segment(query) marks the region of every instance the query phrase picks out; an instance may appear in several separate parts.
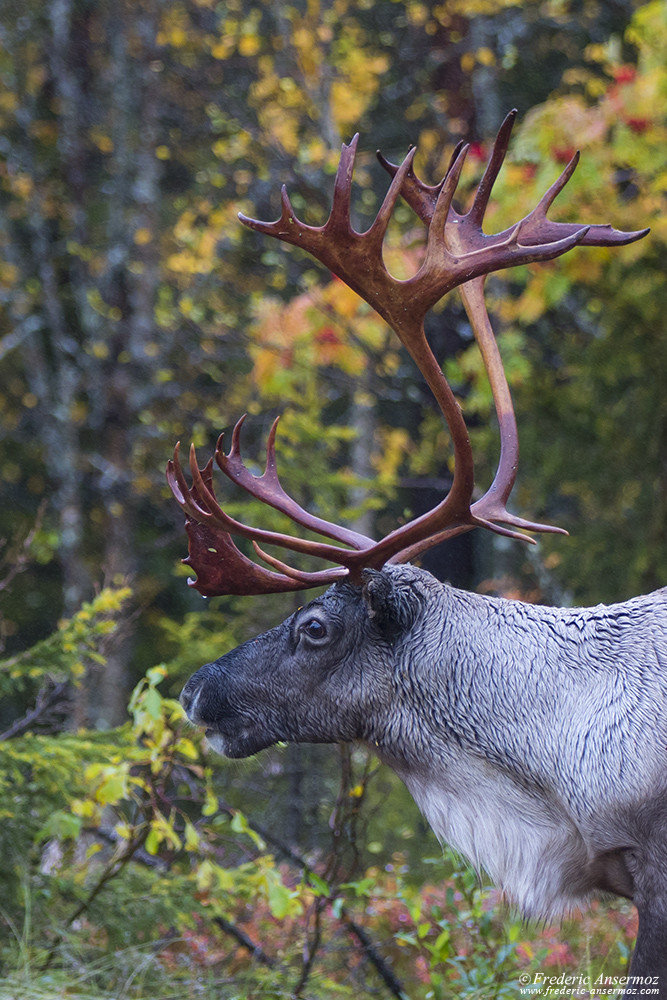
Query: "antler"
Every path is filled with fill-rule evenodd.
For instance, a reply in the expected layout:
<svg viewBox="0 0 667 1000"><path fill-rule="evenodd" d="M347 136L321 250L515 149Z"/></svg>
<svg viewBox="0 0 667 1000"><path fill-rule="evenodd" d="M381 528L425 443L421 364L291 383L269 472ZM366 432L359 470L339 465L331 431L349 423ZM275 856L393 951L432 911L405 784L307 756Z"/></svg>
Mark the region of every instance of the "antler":
<svg viewBox="0 0 667 1000"><path fill-rule="evenodd" d="M271 224L239 216L248 227L306 249L370 304L391 325L418 366L437 401L451 433L455 457L453 485L446 497L427 513L403 525L378 542L309 514L284 492L275 470L275 422L269 436L265 473L255 478L243 463L240 450L240 421L233 430L231 451L225 456L219 440L215 458L222 471L245 491L286 514L294 522L347 547L294 537L247 526L226 514L218 504L212 487L211 462L201 471L191 450L192 487L188 487L176 451L166 473L172 491L186 513L190 545L189 563L199 573L195 586L204 594L251 593L301 589L334 581L348 575L357 582L364 567L378 568L388 561L405 561L441 541L477 525L528 541L533 540L515 530L562 531L511 515L506 506L515 479L518 456L517 430L509 390L484 302L483 287L486 274L518 264L553 259L577 245L614 245L632 242L649 232L621 233L608 226L582 226L552 222L545 217L549 207L570 178L579 159L577 154L529 215L507 231L488 236L483 233L482 226L491 191L506 154L516 112L509 113L499 132L488 164L468 213L459 214L452 203L469 147L458 146L446 175L438 185L428 186L418 179L413 171L414 148L397 167L377 154L393 180L375 220L366 233L355 232L350 223L351 184L358 136L342 148L329 219L322 227L308 226L298 220L283 187L281 217ZM470 441L461 410L429 346L424 331L424 318L433 305L458 285L488 372L500 425L501 449L495 480L482 498L473 503L474 465ZM399 281L384 266L382 249L387 227L400 194L428 227L425 259L414 277ZM329 560L338 566L318 573L303 573L266 554L257 544L262 541ZM242 555L231 540L234 534L251 539L260 558L279 572L269 572Z"/></svg>
<svg viewBox="0 0 667 1000"><path fill-rule="evenodd" d="M578 245L595 246L626 245L643 237L650 231L621 232L608 225L593 225L582 227L576 224L551 222L547 217L547 212L574 172L580 158L577 152L534 209L514 227L492 236L484 236L481 227L493 186L503 164L517 112L512 110L506 117L497 135L489 161L469 211L462 216L452 207L449 214L452 238L458 238L461 245L477 243L500 246L513 237L518 240L519 230L525 247L556 243L568 237L575 238L579 233ZM460 285L459 291L484 361L492 392L500 429L500 458L494 480L484 496L472 505L472 513L482 521L500 521L526 530L559 532L563 529L532 523L509 513L506 506L515 482L519 456L517 427L509 388L484 300L483 289L488 272ZM466 148L460 143L453 155L448 172L438 186L430 186L420 181L410 168L402 186L401 195L428 227L432 224L439 194L457 158ZM406 561L447 537L446 533L426 539L402 553L401 560ZM378 160L393 177L400 168L388 162L378 151Z"/></svg>

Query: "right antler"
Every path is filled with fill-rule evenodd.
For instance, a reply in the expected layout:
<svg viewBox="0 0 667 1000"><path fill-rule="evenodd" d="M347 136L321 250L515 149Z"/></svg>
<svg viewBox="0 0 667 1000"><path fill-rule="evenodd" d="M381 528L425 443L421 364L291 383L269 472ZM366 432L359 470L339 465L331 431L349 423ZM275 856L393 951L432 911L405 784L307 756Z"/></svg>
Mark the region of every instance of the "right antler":
<svg viewBox="0 0 667 1000"><path fill-rule="evenodd" d="M274 224L239 217L251 228L306 249L360 295L391 325L423 374L448 424L454 447L454 479L448 495L430 511L395 530L378 542L308 514L283 492L275 472L274 425L267 450L267 467L262 477L254 477L241 462L237 423L229 456L218 447L215 458L225 474L246 491L287 514L294 521L350 548L251 528L229 517L217 504L212 487L210 464L201 472L191 452L192 488L188 487L176 453L167 473L173 492L187 514L190 539L190 563L198 572L197 586L205 593L247 593L299 589L349 576L357 582L364 567L378 568L388 561L405 561L448 537L477 526L529 541L533 540L515 530L558 531L562 529L527 521L508 512L506 504L515 479L518 454L516 427L509 391L484 303L483 285L486 274L518 264L554 259L578 244L611 245L633 242L649 230L624 234L606 226L580 226L548 221L546 211L572 175L579 157L575 157L533 211L511 229L488 237L481 229L493 184L504 159L516 113L512 111L503 124L469 212L460 215L452 205L468 147L459 147L441 184L429 188L413 172L414 148L398 167L379 159L394 177L372 227L361 235L350 224L351 182L358 137L342 148L329 220L319 228L298 221L283 187L281 216ZM474 466L469 436L459 406L425 338L424 319L430 308L455 286L459 286L488 371L500 424L501 450L498 471L487 493L473 504ZM382 248L389 221L399 195L404 197L428 227L425 259L415 275L403 281L393 277L384 266ZM299 572L263 552L257 543L270 543L337 562L338 568L315 573ZM233 546L232 533L251 538L260 557L280 573L271 573L248 560Z"/></svg>

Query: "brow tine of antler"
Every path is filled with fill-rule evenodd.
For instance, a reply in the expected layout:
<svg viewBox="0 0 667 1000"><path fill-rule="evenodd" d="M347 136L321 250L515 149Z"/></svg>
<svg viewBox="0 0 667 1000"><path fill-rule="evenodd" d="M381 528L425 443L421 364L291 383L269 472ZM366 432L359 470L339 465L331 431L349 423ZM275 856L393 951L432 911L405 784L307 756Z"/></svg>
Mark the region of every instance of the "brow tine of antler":
<svg viewBox="0 0 667 1000"><path fill-rule="evenodd" d="M241 457L240 438L241 427L245 419L245 414L236 424L232 433L232 443L229 453L225 454L222 448L223 435L219 438L215 454L216 462L229 479L248 493L283 513L296 523L308 529L356 549L364 549L373 544L373 540L360 533L328 521L311 514L286 493L281 484L277 472L275 450L275 441L279 418L274 421L267 440L266 463L264 473L258 477L254 476L245 465Z"/></svg>
<svg viewBox="0 0 667 1000"><path fill-rule="evenodd" d="M254 594L300 590L312 584L304 582L298 583L288 575L279 575L256 565L239 551L229 533L212 524L210 514L193 500L193 492L188 486L181 468L178 443L173 458L167 465L166 478L173 495L186 514L186 530L189 541L189 556L182 561L195 569L198 578L187 582L205 596L219 596L225 594ZM210 460L201 475L210 479L212 464Z"/></svg>
<svg viewBox="0 0 667 1000"><path fill-rule="evenodd" d="M514 530L495 520L489 520L479 517L472 517L469 521L455 525L427 535L414 543L399 549L385 561L392 563L403 563L412 561L424 552L435 546L471 530L475 527L482 527L502 536L530 544L536 544L536 540L521 531ZM555 529L527 520L509 515L509 523L522 528L526 531L546 531ZM561 529L561 533L568 534Z"/></svg>
<svg viewBox="0 0 667 1000"><path fill-rule="evenodd" d="M240 535L254 541L260 541L298 552L315 556L346 566L350 558L357 550L346 549L320 542L288 535L247 525L230 516L219 505L214 495L204 480L198 466L194 447L190 449L190 470L193 482L191 493L195 494L199 501L198 507L192 517L203 524L214 524L233 535Z"/></svg>
<svg viewBox="0 0 667 1000"><path fill-rule="evenodd" d="M175 498L186 514L186 529L189 540L189 555L183 562L196 570L197 579L188 582L204 596L219 596L227 594L255 594L289 592L332 583L346 575L348 571L337 557L338 566L315 573L306 573L280 563L281 572L275 573L261 567L245 556L236 546L223 518L216 517L217 505L212 490L212 460L194 476L192 488L188 487L180 462L177 444L173 459L168 464L166 474L168 484ZM191 448L191 469L197 460ZM280 540L274 537L267 540L280 544ZM229 518L229 526L239 523ZM270 557L264 561L272 563ZM253 544L260 551L256 543L253 539Z"/></svg>
<svg viewBox="0 0 667 1000"><path fill-rule="evenodd" d="M204 525L187 517L186 530L189 541L189 556L182 561L197 572L197 580L188 580L188 584L207 597L231 594L250 595L297 591L313 585L305 581L298 582L293 577L268 570L249 559L237 548L229 534L214 527Z"/></svg>

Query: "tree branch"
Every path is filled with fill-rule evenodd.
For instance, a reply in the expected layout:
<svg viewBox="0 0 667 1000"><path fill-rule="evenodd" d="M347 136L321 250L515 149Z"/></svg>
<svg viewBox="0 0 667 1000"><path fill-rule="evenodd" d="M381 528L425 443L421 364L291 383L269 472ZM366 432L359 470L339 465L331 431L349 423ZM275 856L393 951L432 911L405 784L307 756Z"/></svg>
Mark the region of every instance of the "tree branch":
<svg viewBox="0 0 667 1000"><path fill-rule="evenodd" d="M240 927L221 916L216 916L213 921L219 928L232 937L243 947L250 951L253 958L270 968L276 967L276 961L264 951L260 945L255 943Z"/></svg>
<svg viewBox="0 0 667 1000"><path fill-rule="evenodd" d="M69 681L64 681L54 685L48 694L43 686L40 690L35 706L21 718L14 721L10 727L0 734L0 742L13 738L31 729L34 724L46 715L49 711L65 693L69 686Z"/></svg>
<svg viewBox="0 0 667 1000"><path fill-rule="evenodd" d="M376 950L374 945L364 928L355 922L343 909L342 918L346 926L357 939L362 947L364 954L373 965L385 984L393 995L399 1000L410 1000L402 984L388 964Z"/></svg>

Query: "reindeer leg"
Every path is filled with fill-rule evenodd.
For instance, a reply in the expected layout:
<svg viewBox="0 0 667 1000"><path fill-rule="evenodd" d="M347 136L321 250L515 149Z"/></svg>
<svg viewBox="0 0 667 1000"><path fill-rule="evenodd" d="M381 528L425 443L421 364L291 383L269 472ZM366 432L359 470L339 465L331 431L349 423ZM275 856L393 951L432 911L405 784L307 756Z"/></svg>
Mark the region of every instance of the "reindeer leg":
<svg viewBox="0 0 667 1000"><path fill-rule="evenodd" d="M627 991L633 995L640 993L650 993L654 996L667 997L667 892L663 889L660 895L653 899L650 904L638 906L639 920L639 930L629 972L630 980ZM660 989L658 994L652 992L656 987Z"/></svg>
<svg viewBox="0 0 667 1000"><path fill-rule="evenodd" d="M634 994L651 991L655 987L659 987L661 993L655 995L667 997L667 847L665 823L665 808L663 803L653 818L655 823L653 837L649 835L640 849L633 853L631 864L635 889L633 900L637 907L639 918L638 934L629 972L632 978L629 987Z"/></svg>

